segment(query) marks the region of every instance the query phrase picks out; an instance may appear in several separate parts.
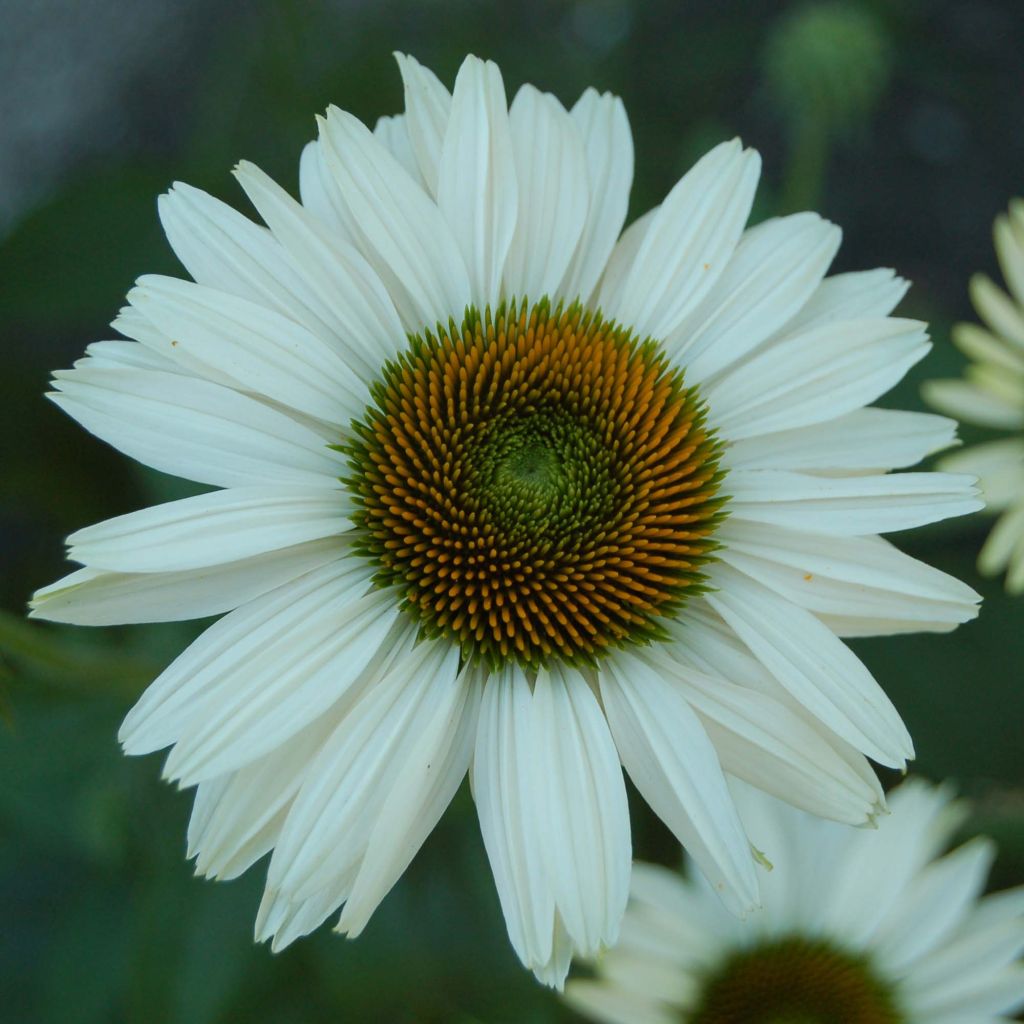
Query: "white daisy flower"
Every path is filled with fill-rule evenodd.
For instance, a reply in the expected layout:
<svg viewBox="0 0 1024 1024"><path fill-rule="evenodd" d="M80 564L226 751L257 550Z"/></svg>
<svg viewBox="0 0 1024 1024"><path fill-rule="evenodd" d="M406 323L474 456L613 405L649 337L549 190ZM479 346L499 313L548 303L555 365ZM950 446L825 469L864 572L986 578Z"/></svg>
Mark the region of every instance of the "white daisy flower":
<svg viewBox="0 0 1024 1024"><path fill-rule="evenodd" d="M955 423L934 415L866 408L929 350L923 323L887 317L906 285L887 270L824 277L839 244L839 229L808 212L746 229L760 160L736 140L716 147L620 237L632 176L631 132L620 100L588 89L571 110L527 84L508 108L498 67L469 56L451 92L412 58L400 56L407 111L368 130L352 115L331 107L300 161L301 205L249 163L235 172L266 228L192 187L177 184L159 203L169 241L195 282L143 276L114 325L128 340L98 342L73 370L56 374L55 402L98 436L151 467L224 489L114 519L72 535L69 556L85 567L35 595L35 616L92 625L223 615L156 680L125 720L120 740L131 755L172 747L164 772L181 786L198 786L189 847L202 874L229 879L272 850L256 934L281 948L342 907L338 930L356 936L438 820L467 771L514 950L546 983L561 983L573 950L592 952L614 941L627 897L631 848L622 766L737 913L759 900L753 855L725 784L727 771L836 821L864 823L884 799L866 757L898 767L914 754L907 730L883 691L838 637L950 629L977 613L973 590L903 554L877 536L977 509L970 476L889 472L952 443Z"/></svg>
<svg viewBox="0 0 1024 1024"><path fill-rule="evenodd" d="M701 879L643 863L634 864L630 903L623 922L620 943L596 963L593 978L570 980L564 998L587 1018L607 1024L989 1024L1007 1021L1024 1002L1024 887L980 898L996 850L990 840L978 837L944 856L939 856L965 818L963 806L951 801L949 791L912 779L891 794L892 813L874 829L852 830L812 817L748 787L735 785L737 801L751 837L774 867L762 876L762 907L742 921L730 915Z"/></svg>
<svg viewBox="0 0 1024 1024"><path fill-rule="evenodd" d="M998 430L1013 431L1013 436L976 445L943 458L939 468L955 473L965 472L978 476L987 507L1001 514L979 555L978 568L984 575L997 575L1006 570L1006 589L1015 595L1024 592L1024 200L1018 198L1010 203L1008 214L998 216L994 226L995 248L1010 295L982 273L970 280L970 297L985 327L962 322L953 328L953 341L971 361L966 371L966 380L934 380L924 386L924 396L935 407L970 422Z"/></svg>

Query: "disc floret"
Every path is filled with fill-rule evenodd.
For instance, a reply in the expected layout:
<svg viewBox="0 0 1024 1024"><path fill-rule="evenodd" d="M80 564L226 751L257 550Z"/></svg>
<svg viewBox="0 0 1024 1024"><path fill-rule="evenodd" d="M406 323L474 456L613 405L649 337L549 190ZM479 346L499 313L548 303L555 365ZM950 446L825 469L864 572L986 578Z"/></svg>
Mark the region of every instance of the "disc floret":
<svg viewBox="0 0 1024 1024"><path fill-rule="evenodd" d="M348 455L358 550L377 564L377 583L402 587L405 607L420 620L426 636L445 635L460 644L467 658L482 657L494 665L512 659L533 668L553 658L591 664L608 647L663 636L660 620L702 587L724 501L720 493L720 444L706 425L704 405L652 341L640 342L628 330L576 304L566 307L522 301L480 314L470 308L463 322L416 335L400 358L387 364L371 392L373 400L342 450Z"/></svg>

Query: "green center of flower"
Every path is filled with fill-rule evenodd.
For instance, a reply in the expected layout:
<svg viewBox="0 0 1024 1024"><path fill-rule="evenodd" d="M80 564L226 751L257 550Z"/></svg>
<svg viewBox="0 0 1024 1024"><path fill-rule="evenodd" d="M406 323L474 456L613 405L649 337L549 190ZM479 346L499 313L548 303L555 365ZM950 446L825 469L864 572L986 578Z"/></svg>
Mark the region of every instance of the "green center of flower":
<svg viewBox="0 0 1024 1024"><path fill-rule="evenodd" d="M419 619L426 635L447 637L460 644L466 658L481 657L494 665L512 659L532 668L554 658L590 664L608 647L663 636L659 621L701 587L724 500L718 493L720 445L706 426L703 404L652 342L640 343L629 331L575 306L553 309L543 301L533 307L511 304L483 317L470 310L464 322L418 335L371 389L373 399L344 447L352 471L346 481L356 501L357 549L377 565L377 583L401 587L405 608Z"/></svg>
<svg viewBox="0 0 1024 1024"><path fill-rule="evenodd" d="M906 1020L898 1010L890 987L877 978L867 960L836 948L827 942L796 937L770 941L733 955L708 978L697 1009L685 1017L686 1024L902 1024Z"/></svg>

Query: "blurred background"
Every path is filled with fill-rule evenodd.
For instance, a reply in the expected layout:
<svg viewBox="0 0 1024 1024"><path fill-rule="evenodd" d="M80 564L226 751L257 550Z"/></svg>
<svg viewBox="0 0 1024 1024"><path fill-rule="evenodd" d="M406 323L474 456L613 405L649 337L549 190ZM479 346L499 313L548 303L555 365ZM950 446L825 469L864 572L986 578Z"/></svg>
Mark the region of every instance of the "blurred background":
<svg viewBox="0 0 1024 1024"><path fill-rule="evenodd" d="M295 191L299 148L314 134L313 115L333 101L372 123L403 105L392 49L411 51L450 84L465 51L498 60L510 94L528 80L570 104L590 83L624 97L637 144L632 217L656 203L700 152L735 133L763 152L765 173L754 218L813 207L845 228L836 270L892 266L915 283L900 312L931 321L935 350L884 403L918 409L921 380L959 374L962 362L948 340L951 323L972 317L965 284L976 269L997 275L990 222L1024 184L1024 5L1015 0L771 4L642 0L388 2L384 0L229 3L210 0L0 0L0 322L4 331L0 388L0 1002L4 1020L45 1024L275 1022L553 1022L573 1019L516 963L505 934L469 796L465 789L359 941L346 943L326 929L275 957L251 941L262 868L226 885L196 880L183 856L190 796L159 783L160 757L125 760L114 741L119 720L140 690L205 623L92 631L24 622L30 591L64 574L63 536L94 521L190 493L188 486L135 465L87 435L42 398L49 370L70 365L89 341L113 336L107 325L137 275L182 272L161 237L154 198L178 178L242 206L229 170L239 158L251 159ZM870 640L853 645L901 708L917 743L916 772L952 780L976 802L967 832L987 831L1002 843L993 886L1024 882L1024 671L1024 604L976 574L973 561L991 522L978 515L895 538L909 552L966 580L986 596L981 619L949 635ZM633 841L637 855L675 864L679 851L638 800Z"/></svg>

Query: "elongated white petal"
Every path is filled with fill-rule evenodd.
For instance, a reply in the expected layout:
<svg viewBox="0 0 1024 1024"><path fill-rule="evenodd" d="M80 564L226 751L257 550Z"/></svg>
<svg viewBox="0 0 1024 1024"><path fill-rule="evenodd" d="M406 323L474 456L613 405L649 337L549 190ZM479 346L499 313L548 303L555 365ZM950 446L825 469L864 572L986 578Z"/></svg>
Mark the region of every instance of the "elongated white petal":
<svg viewBox="0 0 1024 1024"><path fill-rule="evenodd" d="M956 421L942 416L897 410L863 408L812 426L747 437L735 441L726 449L723 460L728 467L759 469L764 468L815 471L882 471L914 465L930 454L948 447L956 442Z"/></svg>
<svg viewBox="0 0 1024 1024"><path fill-rule="evenodd" d="M981 597L963 582L908 556L882 539L871 537L834 537L767 524L746 522L737 518L725 523L718 534L723 543L722 560L769 587L793 603L820 614L878 621L883 631L886 622L915 623L917 629L931 623L947 629L976 617Z"/></svg>
<svg viewBox="0 0 1024 1024"><path fill-rule="evenodd" d="M87 356L75 362L74 368L113 368L154 370L162 372L179 373L189 376L193 375L187 370L156 351L134 341L112 340L89 343L86 349Z"/></svg>
<svg viewBox="0 0 1024 1024"><path fill-rule="evenodd" d="M598 286L599 292L613 294L621 290L626 278L631 271L634 262L647 233L655 219L661 207L655 207L638 218L629 225L616 242L609 258ZM596 298L590 304L597 305Z"/></svg>
<svg viewBox="0 0 1024 1024"><path fill-rule="evenodd" d="M537 973L547 971L554 957L555 900L553 890L544 865L541 821L534 803L534 796L543 792L544 781L537 778L539 764L530 686L521 668L509 666L493 671L484 686L476 745L471 766L473 789L482 834L512 946L525 966Z"/></svg>
<svg viewBox="0 0 1024 1024"><path fill-rule="evenodd" d="M943 943L963 920L983 890L996 853L994 843L979 836L952 853L929 865L897 896L873 939L878 955L894 973L903 971L912 963Z"/></svg>
<svg viewBox="0 0 1024 1024"><path fill-rule="evenodd" d="M677 1024L678 1017L674 1008L636 997L631 993L622 992L605 984L580 978L572 980L566 987L565 998L568 1005L588 1019L605 1024Z"/></svg>
<svg viewBox="0 0 1024 1024"><path fill-rule="evenodd" d="M319 121L323 156L353 225L359 248L385 283L407 330L416 332L453 317L460 322L471 297L469 277L456 241L437 207L394 158L355 117L334 107Z"/></svg>
<svg viewBox="0 0 1024 1024"><path fill-rule="evenodd" d="M745 232L722 273L704 299L682 321L665 340L666 351L685 369L689 383L703 382L727 366L742 359L791 318L804 305L821 280L838 249L841 238L841 230L814 214L806 213L768 220Z"/></svg>
<svg viewBox="0 0 1024 1024"><path fill-rule="evenodd" d="M587 215L588 201L587 173L582 139L574 121L555 98L525 84L517 94L510 108L509 116L518 190L517 219L504 270L504 293L509 296L527 297L535 302L544 296L554 296L575 250Z"/></svg>
<svg viewBox="0 0 1024 1024"><path fill-rule="evenodd" d="M156 276L145 276L129 294L129 301L176 342L181 353L211 367L238 383L244 389L329 422L345 424L365 406L366 388L345 361L320 337L263 306L197 284Z"/></svg>
<svg viewBox="0 0 1024 1024"><path fill-rule="evenodd" d="M671 191L652 220L630 270L618 288L601 287L600 304L606 314L632 326L638 334L663 338L670 334L690 310L706 295L726 266L748 217L760 170L760 158L752 151L743 151L738 139L718 146L698 162Z"/></svg>
<svg viewBox="0 0 1024 1024"><path fill-rule="evenodd" d="M995 284L986 274L976 274L970 281L969 290L972 303L984 322L998 335L1020 348L1024 348L1024 314L1006 293Z"/></svg>
<svg viewBox="0 0 1024 1024"><path fill-rule="evenodd" d="M628 894L631 854L629 816L619 759L603 714L590 687L576 670L555 665L550 671L538 671L532 705L539 771L534 777L544 785L533 797L540 800L540 830L544 840L542 852L561 922L576 951L588 956L615 942Z"/></svg>
<svg viewBox="0 0 1024 1024"><path fill-rule="evenodd" d="M353 937L363 929L371 914L404 871L449 804L466 775L475 742L482 683L479 672L471 671L457 674L457 662L450 651L444 654L431 701L432 716L424 729L418 729L402 752L402 765L396 785L381 804L377 822L369 836L365 855L336 929Z"/></svg>
<svg viewBox="0 0 1024 1024"><path fill-rule="evenodd" d="M650 657L676 684L698 715L713 744L724 770L809 812L854 825L864 824L878 810L876 791L831 748L817 732L784 705L763 694L673 662L664 654L652 652Z"/></svg>
<svg viewBox="0 0 1024 1024"><path fill-rule="evenodd" d="M906 371L927 353L929 346L924 326L918 322L889 319L862 319L817 327L771 345L715 381L705 392L716 425L726 439L735 440L827 421L870 403L900 380Z"/></svg>
<svg viewBox="0 0 1024 1024"><path fill-rule="evenodd" d="M356 236L350 212L339 196L336 184L328 169L320 141L315 140L306 144L301 154L299 173L299 190L303 206L339 239L354 243Z"/></svg>
<svg viewBox="0 0 1024 1024"><path fill-rule="evenodd" d="M984 507L977 493L974 477L933 472L843 477L827 477L773 470L737 470L729 474L730 510L735 518L791 528L844 536L892 532L969 513Z"/></svg>
<svg viewBox="0 0 1024 1024"><path fill-rule="evenodd" d="M405 115L395 115L380 117L374 127L373 134L403 167L414 181L422 185L424 183L408 132Z"/></svg>
<svg viewBox="0 0 1024 1024"><path fill-rule="evenodd" d="M282 921L264 920L261 937L274 933L276 949L316 924L343 901L347 902L338 929L356 934L411 859L455 792L468 762L477 688L458 677L458 651L445 643L422 644L415 650L415 629L409 629L399 639L400 653L375 677L322 746L288 814L268 872L267 895L292 908Z"/></svg>
<svg viewBox="0 0 1024 1024"><path fill-rule="evenodd" d="M36 592L31 603L31 617L72 624L93 626L195 619L227 612L311 570L344 557L348 546L338 538L330 537L215 567L172 572L146 573L108 572L90 568L82 569Z"/></svg>
<svg viewBox="0 0 1024 1024"><path fill-rule="evenodd" d="M729 794L712 742L680 689L646 660L618 651L601 666L601 694L620 759L640 793L679 839L725 902L736 913L743 914L757 904L757 883L750 848Z"/></svg>
<svg viewBox="0 0 1024 1024"><path fill-rule="evenodd" d="M577 298L585 301L592 295L603 272L626 217L634 167L632 135L623 102L617 97L588 88L581 96L570 112L582 135L588 179L588 204L585 222L573 256L559 290L561 295L570 300Z"/></svg>
<svg viewBox="0 0 1024 1024"><path fill-rule="evenodd" d="M318 751L337 723L337 713L331 709L269 753L237 771L199 784L188 832L188 856L195 859L197 872L208 877L226 879L236 877L275 846L288 809Z"/></svg>
<svg viewBox="0 0 1024 1024"><path fill-rule="evenodd" d="M355 248L331 233L253 164L241 162L234 172L249 198L320 296L328 311L326 318L344 356L362 368L365 379L375 379L383 362L394 357L405 343L405 333L391 298L377 274Z"/></svg>
<svg viewBox="0 0 1024 1024"><path fill-rule="evenodd" d="M436 196L441 150L451 110L451 95L433 73L410 56L395 52L395 56L402 76L404 89L406 126L412 149L416 158L421 176L431 194Z"/></svg>
<svg viewBox="0 0 1024 1024"><path fill-rule="evenodd" d="M469 274L471 299L480 309L497 306L505 262L516 227L518 200L515 156L502 77L496 64L468 55L457 76L438 169L437 203L457 242Z"/></svg>
<svg viewBox="0 0 1024 1024"><path fill-rule="evenodd" d="M160 217L169 241L185 268L197 283L266 307L318 334L324 331L323 308L306 275L294 265L280 244L269 231L205 192L178 181L158 202Z"/></svg>
<svg viewBox="0 0 1024 1024"><path fill-rule="evenodd" d="M224 487L277 483L322 486L327 481L335 481L343 466L341 456L331 451L317 434L282 413L223 386L175 374L142 370L98 368L57 372L55 384L60 390L47 396L92 433L134 459L159 470L199 482Z"/></svg>
<svg viewBox="0 0 1024 1024"><path fill-rule="evenodd" d="M909 282L899 277L890 269L880 268L872 270L841 273L824 279L803 307L785 326L780 335L794 335L829 323L866 318L887 317L895 308L909 287Z"/></svg>
<svg viewBox="0 0 1024 1024"><path fill-rule="evenodd" d="M714 591L705 598L778 682L832 730L875 761L889 766L902 767L914 752L908 732L889 699L854 654L811 614L793 605L751 579L721 564L713 572Z"/></svg>
<svg viewBox="0 0 1024 1024"><path fill-rule="evenodd" d="M334 702L366 666L396 616L389 609L389 591L367 591L369 572L357 559L348 558L311 572L241 607L214 624L161 674L126 717L119 736L128 754L147 753L176 742L165 772L190 784L238 768L285 741ZM354 643L346 657L345 641Z"/></svg>
<svg viewBox="0 0 1024 1024"><path fill-rule="evenodd" d="M514 948L543 983L561 988L573 949L588 955L614 942L627 897L630 859L629 820L621 771L606 723L591 689L579 674L569 669L539 673L534 694L520 669L514 668L492 675L486 684L473 770L474 790L483 834Z"/></svg>
<svg viewBox="0 0 1024 1024"><path fill-rule="evenodd" d="M91 567L126 573L183 571L228 563L344 532L350 525L345 516L346 497L340 488L247 487L209 493L133 512L78 531L68 538L69 558Z"/></svg>
<svg viewBox="0 0 1024 1024"><path fill-rule="evenodd" d="M1024 412L1017 403L1010 398L999 395L970 381L956 380L927 380L922 386L922 395L929 405L960 419L983 426L1001 429L1016 429L1024 426Z"/></svg>

